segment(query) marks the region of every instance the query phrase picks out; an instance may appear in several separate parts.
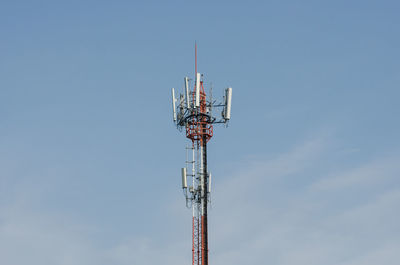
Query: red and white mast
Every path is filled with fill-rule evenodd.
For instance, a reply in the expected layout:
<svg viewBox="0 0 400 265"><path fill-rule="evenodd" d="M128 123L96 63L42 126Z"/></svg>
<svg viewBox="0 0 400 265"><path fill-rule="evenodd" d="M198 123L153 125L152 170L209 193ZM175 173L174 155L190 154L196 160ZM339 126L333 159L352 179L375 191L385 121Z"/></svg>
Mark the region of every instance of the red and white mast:
<svg viewBox="0 0 400 265"><path fill-rule="evenodd" d="M203 76L197 72L197 44L195 44L195 80L192 91L189 86L189 77L184 77L184 93L179 96L178 106L176 106L175 90L172 88L172 97L173 119L179 129L185 129L186 137L191 140L191 144L187 149L187 156L186 167L182 169L182 186L186 199L186 206L192 208L192 265L208 265L208 207L211 190L211 175L208 171L207 164L207 144L213 135L213 124L220 123L227 124L230 119L232 88L226 88L223 103L216 104L211 97L207 97L204 86ZM212 115L212 108L223 108L222 116L218 119ZM187 180L187 176L192 177L192 185L188 187ZM191 169L191 174L188 174L188 169Z"/></svg>

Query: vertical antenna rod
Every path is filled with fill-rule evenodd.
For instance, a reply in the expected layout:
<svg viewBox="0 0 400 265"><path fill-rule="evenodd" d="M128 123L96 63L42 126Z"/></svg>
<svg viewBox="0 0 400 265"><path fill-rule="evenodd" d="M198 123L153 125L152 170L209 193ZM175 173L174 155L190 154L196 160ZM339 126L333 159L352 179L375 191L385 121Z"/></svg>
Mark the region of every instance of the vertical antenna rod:
<svg viewBox="0 0 400 265"><path fill-rule="evenodd" d="M195 78L197 75L197 44L195 41Z"/></svg>

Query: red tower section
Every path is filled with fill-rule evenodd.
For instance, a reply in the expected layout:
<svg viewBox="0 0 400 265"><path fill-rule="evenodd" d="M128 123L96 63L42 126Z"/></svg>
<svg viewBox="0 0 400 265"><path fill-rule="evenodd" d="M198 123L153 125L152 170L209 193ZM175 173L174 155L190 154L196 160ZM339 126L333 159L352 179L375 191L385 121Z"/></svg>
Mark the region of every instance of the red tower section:
<svg viewBox="0 0 400 265"><path fill-rule="evenodd" d="M200 107L198 110L194 110L187 120L186 131L186 137L192 140L193 143L201 144L205 138L207 143L212 137L213 135L213 127L210 122L210 118L207 114L206 94L204 90L203 80L200 83ZM195 91L192 94L192 104L194 104L195 98Z"/></svg>

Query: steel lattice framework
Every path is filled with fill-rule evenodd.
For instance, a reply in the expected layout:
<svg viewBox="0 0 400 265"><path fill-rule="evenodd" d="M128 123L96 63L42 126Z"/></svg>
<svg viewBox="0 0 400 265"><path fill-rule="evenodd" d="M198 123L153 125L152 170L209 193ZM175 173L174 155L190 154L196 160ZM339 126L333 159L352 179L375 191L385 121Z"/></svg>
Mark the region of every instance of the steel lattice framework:
<svg viewBox="0 0 400 265"><path fill-rule="evenodd" d="M210 203L211 183L211 175L208 171L207 164L207 144L213 135L213 124L220 123L227 124L230 119L232 88L226 88L223 102L218 104L212 99L212 88L210 88L210 97L207 98L202 74L197 73L197 47L195 44L195 81L192 89L190 89L189 82L189 78L185 77L185 84L184 93L180 95L178 107L176 104L175 92L172 88L172 95L173 115L174 121L180 130L184 129L186 133L186 137L191 140L191 144L187 149L186 167L182 169L182 186L186 199L186 206L192 209L192 265L208 265L208 204ZM218 119L212 115L213 108L223 108L222 113L222 117ZM187 186L187 176L192 177L192 185ZM186 173L191 169L191 174Z"/></svg>

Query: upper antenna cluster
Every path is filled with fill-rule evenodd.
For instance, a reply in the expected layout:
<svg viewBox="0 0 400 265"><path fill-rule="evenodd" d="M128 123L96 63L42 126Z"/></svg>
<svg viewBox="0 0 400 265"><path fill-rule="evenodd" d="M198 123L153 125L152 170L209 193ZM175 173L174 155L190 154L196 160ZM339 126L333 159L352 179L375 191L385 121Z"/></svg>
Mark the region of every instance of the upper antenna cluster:
<svg viewBox="0 0 400 265"><path fill-rule="evenodd" d="M207 97L204 86L204 76L197 72L197 46L196 48L196 57L195 78L192 90L191 87L191 79L188 77L184 77L184 84L183 93L179 93L179 98L176 98L174 88L172 88L172 98L173 120L179 129L186 128L186 136L194 142L197 141L209 140L213 135L213 128L212 124L217 123L227 124L231 116L232 87L229 87L225 89L223 100L222 102L218 102L212 98L212 88L210 88L210 96ZM217 117L213 115L213 108L222 108L221 116Z"/></svg>

